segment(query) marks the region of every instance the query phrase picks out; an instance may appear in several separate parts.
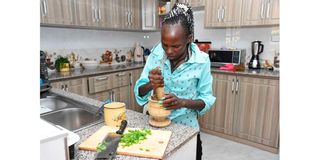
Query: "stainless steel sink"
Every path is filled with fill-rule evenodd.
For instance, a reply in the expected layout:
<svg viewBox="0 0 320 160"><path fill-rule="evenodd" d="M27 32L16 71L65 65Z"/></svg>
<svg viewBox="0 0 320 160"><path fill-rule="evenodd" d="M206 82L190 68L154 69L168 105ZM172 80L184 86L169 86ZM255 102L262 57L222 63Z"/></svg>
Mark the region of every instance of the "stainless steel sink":
<svg viewBox="0 0 320 160"><path fill-rule="evenodd" d="M59 125L69 130L73 131L77 131L102 122L103 118L100 114L96 114L99 108L73 100L68 98L56 95L54 96L49 96L40 100L40 103L41 107L45 107L50 109L51 111L44 113L40 114L41 118L54 124Z"/></svg>

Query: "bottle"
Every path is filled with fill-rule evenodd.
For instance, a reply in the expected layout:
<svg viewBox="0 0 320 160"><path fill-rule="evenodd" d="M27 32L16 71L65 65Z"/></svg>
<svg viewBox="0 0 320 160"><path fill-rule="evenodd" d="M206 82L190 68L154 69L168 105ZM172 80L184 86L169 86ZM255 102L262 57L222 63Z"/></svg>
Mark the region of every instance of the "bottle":
<svg viewBox="0 0 320 160"><path fill-rule="evenodd" d="M134 62L139 62L137 63L142 62L143 62L143 50L141 46L140 46L138 42L136 42L135 47L134 58Z"/></svg>
<svg viewBox="0 0 320 160"><path fill-rule="evenodd" d="M171 9L171 3L170 2L166 2L165 7L165 13L168 13Z"/></svg>

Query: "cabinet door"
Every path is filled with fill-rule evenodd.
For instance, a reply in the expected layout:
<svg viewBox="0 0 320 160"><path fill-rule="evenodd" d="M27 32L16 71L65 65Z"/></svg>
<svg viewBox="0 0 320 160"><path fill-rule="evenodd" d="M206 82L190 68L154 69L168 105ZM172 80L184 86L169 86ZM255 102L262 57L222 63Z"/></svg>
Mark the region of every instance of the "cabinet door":
<svg viewBox="0 0 320 160"><path fill-rule="evenodd" d="M241 8L242 0L213 0L211 1L206 1L205 16L205 26L208 27L225 27L238 26L240 25L241 15Z"/></svg>
<svg viewBox="0 0 320 160"><path fill-rule="evenodd" d="M231 135L232 134L233 120L234 109L235 95L235 76L233 76L222 74L214 74L213 77L214 77L213 88L214 96L216 97L216 101L212 109L208 111L205 115L200 118L200 124L202 128L208 129L214 131Z"/></svg>
<svg viewBox="0 0 320 160"><path fill-rule="evenodd" d="M72 11L72 1L70 0L42 0L40 1L41 19L41 23L46 24L60 24L69 25L73 24Z"/></svg>
<svg viewBox="0 0 320 160"><path fill-rule="evenodd" d="M95 0L76 0L75 3L75 13L76 25L81 26L96 26L97 24L97 5Z"/></svg>
<svg viewBox="0 0 320 160"><path fill-rule="evenodd" d="M136 101L135 96L133 90L134 92L134 87L136 83L137 80L139 79L143 69L136 69L132 71L130 79L131 78L130 82L131 81L130 85L131 87L130 91L131 90L132 91L130 95L131 103L130 102L131 106L131 110L132 109L141 113L142 113L143 109L143 107L139 106L137 102Z"/></svg>
<svg viewBox="0 0 320 160"><path fill-rule="evenodd" d="M124 86L122 87L116 88L111 91L113 91L114 101L118 102L122 102L125 103L127 108L130 108L131 104L130 103L130 86Z"/></svg>
<svg viewBox="0 0 320 160"><path fill-rule="evenodd" d="M129 21L130 23L130 28L136 30L141 29L141 4L140 0L129 0L129 11L130 17L129 15L130 19Z"/></svg>
<svg viewBox="0 0 320 160"><path fill-rule="evenodd" d="M263 25L264 23L265 14L266 10L266 1L264 0L244 0L242 12L242 24L240 25Z"/></svg>
<svg viewBox="0 0 320 160"><path fill-rule="evenodd" d="M88 97L99 101L106 102L107 100L111 100L112 98L112 93L110 89L109 91L105 91L92 94L89 94Z"/></svg>
<svg viewBox="0 0 320 160"><path fill-rule="evenodd" d="M267 4L266 15L266 19L265 24L270 25L277 25L279 24L280 16L279 12L280 12L279 0L268 0Z"/></svg>
<svg viewBox="0 0 320 160"><path fill-rule="evenodd" d="M88 92L87 78L79 78L81 79L77 79L71 80L69 81L68 90L68 91L79 95L86 96L87 96Z"/></svg>
<svg viewBox="0 0 320 160"><path fill-rule="evenodd" d="M273 147L278 148L279 132L279 80L272 80L260 78L242 77L238 77L237 94L234 125L234 135L238 137L243 138L255 142Z"/></svg>
<svg viewBox="0 0 320 160"><path fill-rule="evenodd" d="M97 0L98 4L97 13L97 20L98 24L96 24L100 27L107 28L111 28L112 26L111 21L112 15L111 17L112 11L111 5L112 1L113 0Z"/></svg>
<svg viewBox="0 0 320 160"><path fill-rule="evenodd" d="M155 30L159 24L158 11L158 0L142 0L141 8L142 12L141 11L142 23L142 29L145 30Z"/></svg>
<svg viewBox="0 0 320 160"><path fill-rule="evenodd" d="M222 4L221 0L208 0L204 3L206 4L205 13L205 27L214 27L221 26L221 13L220 9Z"/></svg>
<svg viewBox="0 0 320 160"><path fill-rule="evenodd" d="M226 27L231 26L238 26L240 25L241 17L241 10L242 0L222 0L222 4L220 8L221 8L221 13L222 25Z"/></svg>

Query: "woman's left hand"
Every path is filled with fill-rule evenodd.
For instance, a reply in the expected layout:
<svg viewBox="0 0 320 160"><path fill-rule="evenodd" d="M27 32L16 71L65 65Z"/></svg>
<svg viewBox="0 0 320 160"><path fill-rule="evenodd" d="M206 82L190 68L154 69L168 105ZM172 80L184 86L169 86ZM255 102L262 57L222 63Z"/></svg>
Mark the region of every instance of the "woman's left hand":
<svg viewBox="0 0 320 160"><path fill-rule="evenodd" d="M162 102L163 107L164 107L168 110L179 109L187 106L186 105L186 104L184 99L179 98L175 95L172 93L168 93L170 94L165 94L164 98L165 98Z"/></svg>

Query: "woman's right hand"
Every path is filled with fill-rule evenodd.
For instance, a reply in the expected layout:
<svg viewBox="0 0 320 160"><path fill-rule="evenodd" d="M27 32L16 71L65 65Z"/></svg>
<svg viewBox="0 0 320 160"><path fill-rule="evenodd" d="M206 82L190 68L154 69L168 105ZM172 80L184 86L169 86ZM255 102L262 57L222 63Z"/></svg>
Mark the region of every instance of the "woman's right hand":
<svg viewBox="0 0 320 160"><path fill-rule="evenodd" d="M153 89L157 88L158 87L162 87L164 86L163 75L162 77L161 72L160 70L156 68L157 69L154 69L149 72L149 76L148 77L151 85Z"/></svg>

